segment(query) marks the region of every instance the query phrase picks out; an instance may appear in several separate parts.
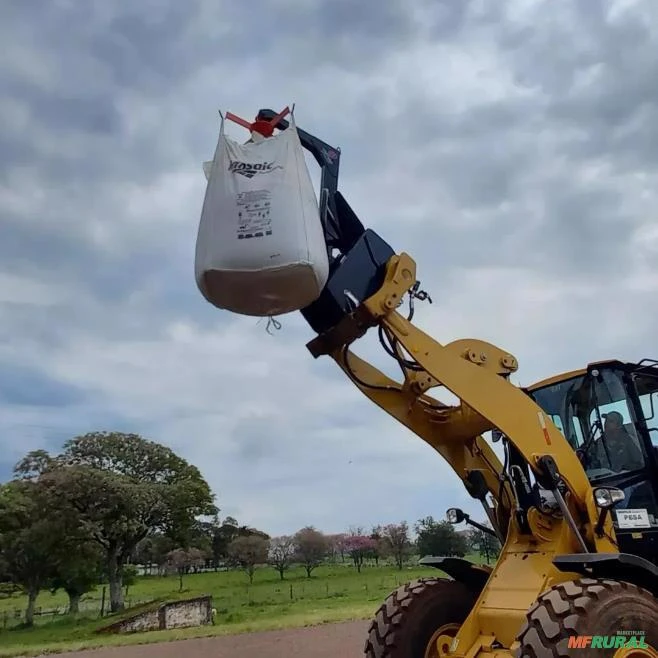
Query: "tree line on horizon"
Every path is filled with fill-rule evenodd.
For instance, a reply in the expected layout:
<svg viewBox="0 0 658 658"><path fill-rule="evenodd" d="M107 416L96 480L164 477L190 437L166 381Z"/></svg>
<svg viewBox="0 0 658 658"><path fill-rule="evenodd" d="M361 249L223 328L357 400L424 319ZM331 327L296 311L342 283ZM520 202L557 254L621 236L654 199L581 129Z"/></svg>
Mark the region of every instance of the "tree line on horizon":
<svg viewBox="0 0 658 658"><path fill-rule="evenodd" d="M220 521L214 495L198 469L166 447L135 434L112 432L93 432L68 440L59 454L53 456L42 450L31 451L15 466L13 479L0 486L0 596L22 591L27 597L24 624L32 626L37 595L42 591L65 591L69 599L69 613L78 612L80 598L101 583L108 583L110 612L123 610L125 589L136 577L135 565L143 566L148 574L154 566L159 574L178 574L181 591L184 575L201 569L242 568L252 583L256 568L263 565L275 568L283 581L287 569L296 564L303 566L308 577L325 561L351 563L359 573L365 564L378 565L381 559L392 560L400 570L413 554L463 556L472 551L494 558L500 547L481 531L458 533L451 524L426 517L415 524L416 539L412 538L407 521L374 527L370 531L351 527L346 533L326 534L309 525L290 535L272 537L229 516Z"/></svg>

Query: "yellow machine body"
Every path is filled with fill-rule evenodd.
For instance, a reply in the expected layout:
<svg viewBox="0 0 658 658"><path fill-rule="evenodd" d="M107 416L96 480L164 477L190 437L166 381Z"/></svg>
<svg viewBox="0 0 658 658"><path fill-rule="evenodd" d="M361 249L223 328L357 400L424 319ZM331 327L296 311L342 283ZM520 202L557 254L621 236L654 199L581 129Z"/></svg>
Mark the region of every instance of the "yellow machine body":
<svg viewBox="0 0 658 658"><path fill-rule="evenodd" d="M503 548L494 568L476 567L466 560L438 558L431 564L451 576L406 583L390 595L373 618L364 650L368 658L482 658L488 657L553 658L570 655L569 642L629 628L642 623L651 647L602 652L596 645L581 655L658 658L658 488L658 443L653 450L641 400L658 395L658 363L606 365L591 364L583 381L590 385L620 372L617 384L630 401L631 425L640 427L644 468L611 469L612 477L585 472L582 459L602 425L599 405L595 405L596 425L591 422L587 389L574 396L578 427L588 424L586 444L559 430L554 405L535 402L548 391L521 389L509 381L518 368L517 359L505 350L478 339L464 339L441 345L398 311L404 300L420 299L415 262L405 253L397 254L376 232L365 228L337 187L341 150L296 127L301 143L320 166L320 212L330 265L329 279L318 299L301 312L317 335L307 346L315 357L329 355L363 394L426 442L446 460L472 496L481 501ZM386 351L398 361L403 377L397 382L353 353L350 345L375 328ZM646 532L616 530L610 510L628 488ZM291 126L271 109L261 109L256 118L281 131ZM533 388L571 386L570 379L586 372L578 370L545 380ZM490 431L502 439L506 457L503 465L482 435ZM455 396L460 403L452 405L439 401L441 388ZM520 492L518 480L534 479L533 487ZM557 505L543 504L549 491ZM614 406L622 397L610 395L606 399ZM593 489L592 481L609 483Z"/></svg>
<svg viewBox="0 0 658 658"><path fill-rule="evenodd" d="M591 553L616 553L615 531L609 516L601 534L593 531L600 513L583 466L562 433L526 392L509 382L509 375L517 370L517 359L505 350L480 340L466 339L443 345L419 329L396 310L416 281L415 262L405 253L391 258L383 287L329 332L311 341L308 346L315 357L326 354L333 358L364 395L434 448L450 465L466 485L468 473L479 470L492 497L496 519L507 531L499 558L466 621L451 639L448 654L454 658L489 658L515 655L516 639L524 623L527 612L543 591L558 583L574 580L580 574L561 571L551 563L555 555L579 553L583 549L569 524L533 508L528 518L532 532L522 534L511 508L512 495L506 482L501 490L502 463L481 435L495 428L504 434L539 475L538 458L551 455L568 490L564 498ZM350 345L373 327L380 327L420 367L413 370L404 369L404 381L396 382L351 352ZM461 401L454 407L428 395L428 390L443 387ZM538 386L572 377L579 372L572 372L541 382ZM445 642L438 642L435 656L446 656Z"/></svg>

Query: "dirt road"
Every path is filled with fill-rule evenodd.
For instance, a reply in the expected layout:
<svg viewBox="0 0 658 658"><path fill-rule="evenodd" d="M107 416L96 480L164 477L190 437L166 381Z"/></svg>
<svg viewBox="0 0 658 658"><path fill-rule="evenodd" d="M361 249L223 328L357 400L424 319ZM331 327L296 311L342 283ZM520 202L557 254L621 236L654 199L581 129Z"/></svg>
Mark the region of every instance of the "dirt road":
<svg viewBox="0 0 658 658"><path fill-rule="evenodd" d="M138 646L113 648L62 654L57 658L362 658L368 623L361 621L319 626L315 627L190 640Z"/></svg>

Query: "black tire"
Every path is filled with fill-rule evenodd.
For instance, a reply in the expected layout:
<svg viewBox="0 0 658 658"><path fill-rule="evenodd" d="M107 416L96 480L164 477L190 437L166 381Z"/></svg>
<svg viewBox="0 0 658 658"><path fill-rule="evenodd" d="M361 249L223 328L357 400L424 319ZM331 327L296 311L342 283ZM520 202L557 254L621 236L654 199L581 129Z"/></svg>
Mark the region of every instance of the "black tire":
<svg viewBox="0 0 658 658"><path fill-rule="evenodd" d="M658 600L649 592L629 583L604 579L580 579L559 584L543 593L527 613L527 620L518 637L520 645L516 653L517 658L559 658L577 655L583 658L611 658L615 652L615 648L597 649L568 649L568 638L573 635L590 636L615 636L620 631L643 632L646 643L656 651L658 647Z"/></svg>
<svg viewBox="0 0 658 658"><path fill-rule="evenodd" d="M377 612L370 626L364 650L366 658L425 658L427 647L436 630L447 624L453 624L458 628L466 619L477 599L477 594L469 590L459 582L435 578L424 578L407 583L392 592Z"/></svg>

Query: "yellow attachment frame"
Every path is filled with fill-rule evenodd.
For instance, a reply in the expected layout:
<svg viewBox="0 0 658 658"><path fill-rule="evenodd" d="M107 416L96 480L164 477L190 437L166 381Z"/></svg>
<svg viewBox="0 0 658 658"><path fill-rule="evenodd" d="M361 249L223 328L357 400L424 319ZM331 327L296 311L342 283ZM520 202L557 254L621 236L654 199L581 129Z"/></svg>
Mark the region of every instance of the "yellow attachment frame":
<svg viewBox="0 0 658 658"><path fill-rule="evenodd" d="M405 252L390 259L383 286L333 329L310 342L308 346L314 356L329 354L365 395L441 454L466 485L469 473L479 470L495 503L497 519L506 537L501 555L473 610L453 641L450 655L459 658L509 655L529 607L543 591L552 585L578 576L561 572L551 563L554 555L583 552L582 546L566 521L532 507L527 518L531 532L523 532L512 510L513 491L506 481L501 488L502 464L481 434L498 428L517 449L537 476L541 475L538 459L550 454L568 491L564 499L590 552L617 553L612 522L608 516L602 537L593 531L599 515L585 470L561 432L526 393L511 383L508 376L519 368L515 357L500 348L480 340L466 339L443 345L424 333L396 310L416 282L416 264ZM377 325L396 342L398 357L413 360L417 366L413 370L403 366L404 381L399 384L351 352L349 345ZM427 391L441 385L459 399L459 406L449 406L428 395Z"/></svg>

